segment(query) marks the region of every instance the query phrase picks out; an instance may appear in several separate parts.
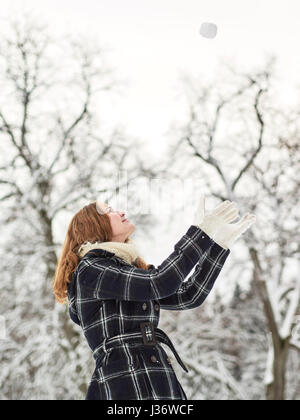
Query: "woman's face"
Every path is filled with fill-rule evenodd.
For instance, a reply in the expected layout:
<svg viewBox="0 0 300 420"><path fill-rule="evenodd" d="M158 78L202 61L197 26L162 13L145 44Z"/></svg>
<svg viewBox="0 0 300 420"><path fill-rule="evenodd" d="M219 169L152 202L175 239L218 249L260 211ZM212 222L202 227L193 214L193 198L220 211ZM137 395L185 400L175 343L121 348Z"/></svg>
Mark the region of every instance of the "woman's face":
<svg viewBox="0 0 300 420"><path fill-rule="evenodd" d="M106 203L97 202L97 209L104 213L106 213L109 217L113 236L112 241L116 241L123 242L128 238L135 229L135 227L126 217L124 212L120 211L116 211L110 206Z"/></svg>

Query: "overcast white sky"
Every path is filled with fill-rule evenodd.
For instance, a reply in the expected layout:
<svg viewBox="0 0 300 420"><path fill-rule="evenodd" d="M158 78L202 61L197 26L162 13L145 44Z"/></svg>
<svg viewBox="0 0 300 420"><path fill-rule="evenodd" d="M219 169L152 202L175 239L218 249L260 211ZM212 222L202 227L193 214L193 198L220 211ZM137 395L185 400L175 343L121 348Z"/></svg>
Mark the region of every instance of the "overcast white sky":
<svg viewBox="0 0 300 420"><path fill-rule="evenodd" d="M101 44L113 49L109 54L109 63L117 68L119 77L130 81L127 95L115 102L105 115L101 108L101 119L122 122L127 126L127 132L145 141L153 152L158 145L162 146L166 140L165 134L171 121L178 120L185 100L180 96L179 75L181 71L205 79L209 79L218 73L220 59L236 64L238 70L252 69L264 62L265 53L275 53L278 57L282 86L281 93L284 101L294 103L297 98L294 88L298 83L300 72L299 44L300 38L300 0L294 0L124 0L1 0L1 17L33 8L59 31L84 32L97 38ZM217 38L207 39L199 35L200 24L205 21L215 22L218 27Z"/></svg>

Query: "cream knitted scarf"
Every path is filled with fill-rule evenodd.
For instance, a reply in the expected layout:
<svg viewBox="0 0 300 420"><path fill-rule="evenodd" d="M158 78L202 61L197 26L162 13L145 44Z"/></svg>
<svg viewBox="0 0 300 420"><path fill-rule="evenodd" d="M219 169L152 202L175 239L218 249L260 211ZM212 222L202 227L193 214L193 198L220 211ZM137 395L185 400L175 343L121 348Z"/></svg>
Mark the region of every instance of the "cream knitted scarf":
<svg viewBox="0 0 300 420"><path fill-rule="evenodd" d="M135 242L128 238L128 242L114 242L116 241L108 242L96 242L92 243L90 242L86 242L79 247L78 252L78 256L82 257L89 251L93 249L103 249L109 251L113 253L117 256L121 258L130 264L134 262L139 255L139 252L135 243Z"/></svg>

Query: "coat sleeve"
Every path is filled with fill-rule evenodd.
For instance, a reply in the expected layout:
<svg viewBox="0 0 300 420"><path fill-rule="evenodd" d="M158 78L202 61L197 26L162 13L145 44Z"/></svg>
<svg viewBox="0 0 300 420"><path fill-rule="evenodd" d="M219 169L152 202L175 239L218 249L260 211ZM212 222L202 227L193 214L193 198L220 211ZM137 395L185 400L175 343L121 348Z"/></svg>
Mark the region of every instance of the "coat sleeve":
<svg viewBox="0 0 300 420"><path fill-rule="evenodd" d="M191 225L187 231L179 241L174 245L174 250L156 269L155 267L147 270L130 266L119 266L116 264L112 264L109 258L97 257L90 260L86 260L84 264L89 266L84 268L78 278L80 283L80 287L92 294L92 297L100 299L115 299L129 301L137 301L158 300L174 294L183 283L189 273L213 244L213 240L197 226Z"/></svg>
<svg viewBox="0 0 300 420"><path fill-rule="evenodd" d="M208 251L204 252L200 260L195 267L195 270L187 281L183 283L179 289L173 294L159 300L160 306L161 309L172 310L183 310L192 309L200 306L208 296L226 260L230 253L230 249L226 249L214 242L212 247Z"/></svg>

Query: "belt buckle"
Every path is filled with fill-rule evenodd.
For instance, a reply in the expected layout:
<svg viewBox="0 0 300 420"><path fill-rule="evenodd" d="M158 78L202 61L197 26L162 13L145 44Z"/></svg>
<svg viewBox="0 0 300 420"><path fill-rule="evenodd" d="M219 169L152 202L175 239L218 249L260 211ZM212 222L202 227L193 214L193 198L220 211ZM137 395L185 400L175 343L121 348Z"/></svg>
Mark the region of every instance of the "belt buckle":
<svg viewBox="0 0 300 420"><path fill-rule="evenodd" d="M148 345L150 346L155 345L157 344L157 340L155 334L154 326L152 322L143 322L145 323L140 323L141 331L142 331L143 341L144 345ZM151 342L147 339L146 330L147 327L151 327L151 333L153 338Z"/></svg>

